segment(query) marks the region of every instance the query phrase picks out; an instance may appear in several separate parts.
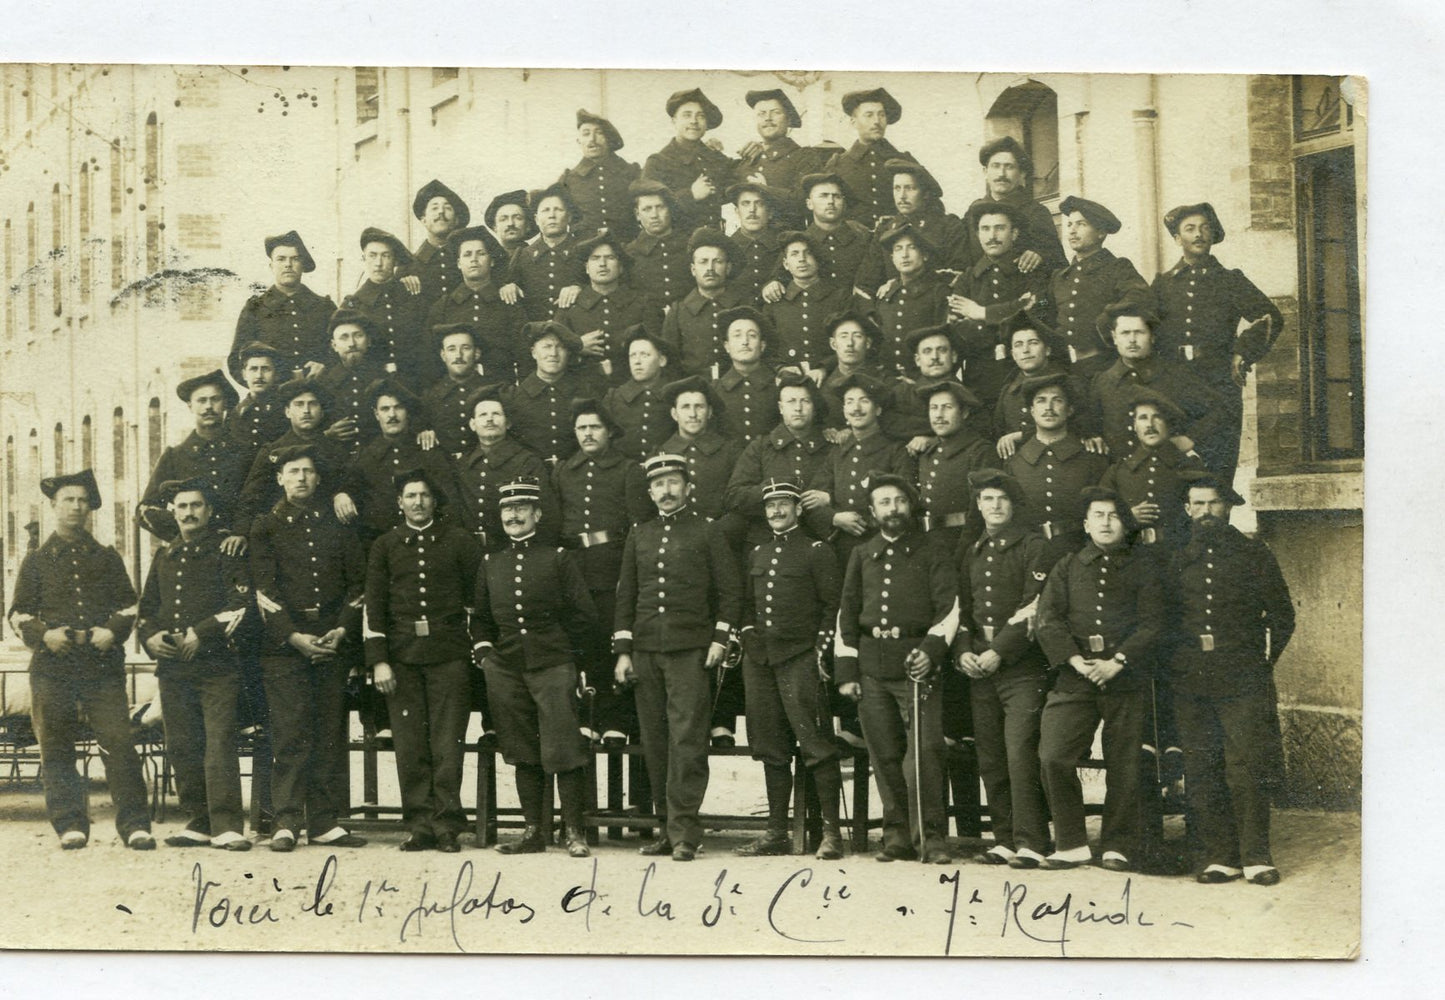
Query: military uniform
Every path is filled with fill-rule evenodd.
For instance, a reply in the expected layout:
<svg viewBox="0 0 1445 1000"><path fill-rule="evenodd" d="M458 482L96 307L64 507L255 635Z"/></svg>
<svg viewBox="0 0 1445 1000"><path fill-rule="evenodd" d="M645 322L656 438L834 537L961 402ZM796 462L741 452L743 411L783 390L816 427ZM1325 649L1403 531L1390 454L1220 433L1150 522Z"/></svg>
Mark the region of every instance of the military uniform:
<svg viewBox="0 0 1445 1000"><path fill-rule="evenodd" d="M319 295L302 284L291 296L272 285L266 292L249 297L239 316L228 361L229 372L238 383L243 383L240 350L252 342L265 343L275 348L280 356L277 365L279 377L285 377L308 362L327 364L332 363L327 325L337 306L330 297Z"/></svg>
<svg viewBox="0 0 1445 1000"><path fill-rule="evenodd" d="M948 287L930 264L908 284L900 280L875 301L875 310L884 339L876 349L880 362L885 369L900 374L915 372L914 360L907 349L907 336L917 329L943 324L948 318Z"/></svg>
<svg viewBox="0 0 1445 1000"><path fill-rule="evenodd" d="M747 304L761 306L761 289L773 280L778 280L784 276L780 261L783 245L781 231L771 225L754 234L740 228L728 236L732 249L728 257L731 263L729 284L744 294Z"/></svg>
<svg viewBox="0 0 1445 1000"><path fill-rule="evenodd" d="M244 614L254 614L246 558L222 553L219 534L209 527L189 542L178 537L155 553L140 599L137 632L143 644L159 633L170 633L177 642L191 628L201 642L192 660L159 657L156 672L164 714L167 759L175 774L177 792L188 831L207 837L243 832L244 814L236 741L238 703L241 687L239 658L228 638Z"/></svg>
<svg viewBox="0 0 1445 1000"><path fill-rule="evenodd" d="M1102 247L1086 258L1077 257L1066 266L1054 272L1050 280L1049 296L1056 309L1057 335L1067 346L1071 362L1079 355L1102 347L1101 353L1085 360L1078 374L1088 377L1106 368L1117 359L1117 353L1108 338L1101 343L1097 325L1099 319L1110 307L1123 305L1145 307L1152 306L1152 294L1147 284L1128 259L1117 257L1106 248Z"/></svg>
<svg viewBox="0 0 1445 1000"><path fill-rule="evenodd" d="M1132 415L1132 394L1141 386L1150 388L1168 397L1188 418L1182 427L1169 427L1172 435L1187 434L1194 442L1197 451L1211 470L1219 471L1226 414L1220 395L1178 364L1150 356L1131 368L1121 359L1094 377L1090 387L1095 419L1113 455L1128 456L1139 446L1134 433Z"/></svg>
<svg viewBox="0 0 1445 1000"><path fill-rule="evenodd" d="M634 460L639 461L658 452L664 441L674 433L675 427L670 416L670 408L661 393L666 383L660 376L650 385L630 380L607 390L603 403L617 423L624 431L624 435L612 445Z"/></svg>
<svg viewBox="0 0 1445 1000"><path fill-rule="evenodd" d="M1045 445L1035 437L1024 440L1005 464L1005 471L1017 480L1026 500L1023 510L1014 512L1021 524L1038 531L1048 540L1049 565L1083 544L1082 518L1077 509L1080 489L1098 484L1108 469L1108 460L1105 456L1086 450L1078 438L1071 434L1061 440Z"/></svg>
<svg viewBox="0 0 1445 1000"><path fill-rule="evenodd" d="M1161 560L1183 545L1189 534L1189 519L1185 507L1187 478L1184 473L1205 471L1204 463L1193 453L1184 453L1168 440L1153 448L1139 446L1130 454L1111 465L1099 484L1117 492L1130 508L1148 500L1161 506L1157 524L1142 526L1134 543L1139 546L1158 546Z"/></svg>
<svg viewBox="0 0 1445 1000"><path fill-rule="evenodd" d="M248 393L228 415L225 425L227 434L242 448L246 455L246 468L248 468L256 453L266 444L285 433L288 425L283 406L279 404L273 387L260 394Z"/></svg>
<svg viewBox="0 0 1445 1000"><path fill-rule="evenodd" d="M526 317L521 306L506 305L499 297L496 279L475 290L460 282L432 303L424 323L429 338L436 327L456 323L470 323L476 331L475 341L484 377L489 381L515 381L530 359L527 346L521 342L520 329Z"/></svg>
<svg viewBox="0 0 1445 1000"><path fill-rule="evenodd" d="M1027 438L1033 436L1036 428L1030 412L1030 405L1023 390L1023 382L1029 378L1069 372L1065 363L1051 357L1042 369L1032 374L1027 374L1015 366L1010 377L1001 386L996 404L993 409L993 433L995 440L1011 433L1020 432ZM1067 391L1069 399L1082 401L1087 398L1088 384L1071 378ZM1075 405L1076 417L1079 406Z"/></svg>
<svg viewBox="0 0 1445 1000"><path fill-rule="evenodd" d="M623 249L632 259L632 267L626 279L635 288L652 298L659 307L665 307L682 298L696 287L690 271L691 256L688 251L689 234L679 223L667 235L657 236L641 233Z"/></svg>
<svg viewBox="0 0 1445 1000"><path fill-rule="evenodd" d="M735 172L736 179L740 182L755 174L762 174L766 185L779 194L780 223L787 226L802 225L805 221L803 214L802 178L810 174L822 171L827 156L816 148L802 146L789 136L785 135L761 145L760 150L753 156L740 160Z"/></svg>
<svg viewBox="0 0 1445 1000"><path fill-rule="evenodd" d="M413 262L406 270L407 274L417 277L421 283L420 297L428 307L463 282L455 257L444 244L439 246L426 239L413 251ZM458 228L465 226L465 222L459 223Z"/></svg>
<svg viewBox="0 0 1445 1000"><path fill-rule="evenodd" d="M865 362L852 372L846 373L839 368L835 357L830 357L824 365L826 373L819 387L821 396L828 406L825 426L839 431L847 427L843 409L843 396L845 391L841 385L853 374L862 374L881 382L890 377L879 366L870 361Z"/></svg>
<svg viewBox="0 0 1445 1000"><path fill-rule="evenodd" d="M773 369L765 365L761 365L750 374L744 374L734 367L712 382L712 389L723 405L717 421L720 433L743 447L765 434L773 425L777 416L776 399L777 395L776 374Z"/></svg>
<svg viewBox="0 0 1445 1000"><path fill-rule="evenodd" d="M586 287L587 280L583 263L576 258L575 251L580 240L573 232L569 232L555 245L549 245L546 239L541 237L519 248L513 256L508 269L508 280L518 286L524 294L520 305L528 321L546 320L553 317L558 296L563 288L573 286Z"/></svg>
<svg viewBox="0 0 1445 1000"><path fill-rule="evenodd" d="M387 375L384 364L369 351L352 367L347 367L338 361L316 378L316 383L326 394L325 420L328 426L344 419L353 419L358 433L348 441L337 441L338 446L351 458L355 457L365 443L377 435L378 427L367 391L373 383Z"/></svg>
<svg viewBox="0 0 1445 1000"><path fill-rule="evenodd" d="M356 290L343 299L342 306L362 312L372 320L376 333L367 353L389 372L395 373L407 386L418 390L439 375L440 361L431 348L431 341L425 328L425 320L430 301L419 294L412 295L397 277L384 283L377 283L367 280Z"/></svg>
<svg viewBox="0 0 1445 1000"><path fill-rule="evenodd" d="M1025 251L1035 252L1042 260L1035 272L1047 276L1066 266L1068 262L1052 213L1047 207L1032 199L1022 187L1017 187L1000 201L1011 206L1021 214L1024 223L1016 236L1012 256L1015 260ZM963 224L968 243L969 259L976 261L984 255L978 233L979 220L1000 202L990 194L972 202L964 215Z"/></svg>
<svg viewBox="0 0 1445 1000"><path fill-rule="evenodd" d="M893 173L884 165L891 159L914 159L910 153L898 151L885 137L869 144L857 140L846 150L834 154L826 164L825 171L837 173L843 180L851 194L847 207L847 218L872 231L878 219L894 211L893 188Z"/></svg>
<svg viewBox="0 0 1445 1000"><path fill-rule="evenodd" d="M909 215L889 213L882 216L874 229L879 234L906 222L910 224L937 249L937 259L931 262L937 268L959 271L968 267L975 258L970 252L969 243L963 222L956 216L946 211L940 202L932 200ZM871 253L876 257L874 276L884 279L896 277L897 273L885 251L875 242ZM896 170L893 175L906 171ZM890 176L890 203L891 199L891 180Z"/></svg>
<svg viewBox="0 0 1445 1000"><path fill-rule="evenodd" d="M497 379L483 376L470 370L462 380L456 380L449 374L432 383L421 395L422 409L419 422L436 433L437 448L457 462L476 446L477 439L469 424L474 412L469 404L472 395L485 386L496 383Z"/></svg>
<svg viewBox="0 0 1445 1000"><path fill-rule="evenodd" d="M605 359L611 364L611 373L604 375L612 385L622 382L629 378L626 333L632 326L641 325L650 336L659 336L663 325L663 310L656 301L635 288L623 284L604 296L590 287L584 287L571 307L559 311L555 319L579 336L599 330L607 334L610 347ZM590 363L592 358L583 358L584 363Z"/></svg>
<svg viewBox="0 0 1445 1000"><path fill-rule="evenodd" d="M592 233L604 229L621 240L628 241L636 237L638 228L628 187L641 176L641 169L637 164L625 160L614 151L596 159L582 158L577 165L563 171L556 184L568 193L578 210L579 216L573 223L574 230L580 233Z"/></svg>
<svg viewBox="0 0 1445 1000"><path fill-rule="evenodd" d="M808 511L804 517L814 534L823 538L831 537L841 566L845 564L852 549L870 537L877 528L870 526L863 536L854 536L832 526L834 514L849 511L869 517L869 496L865 483L873 471L884 471L901 477L911 483L917 480L915 460L901 443L894 441L878 431L861 441L851 434L837 445L826 463L809 483L807 488L821 490L829 495L830 503L825 507Z"/></svg>
<svg viewBox="0 0 1445 1000"><path fill-rule="evenodd" d="M178 534L175 519L160 496L162 484L204 476L214 493L215 509L212 516L216 528L228 528L231 533L246 535L252 513L238 502L254 454L223 432L208 440L193 430L179 445L167 447L157 462L137 510L137 516L142 526L162 541L172 541Z"/></svg>
<svg viewBox="0 0 1445 1000"><path fill-rule="evenodd" d="M663 183L669 190L684 219L674 221L675 225L680 221L691 227L714 226L719 224L727 182L735 170L736 161L700 141L687 143L674 137L667 145L646 159L641 176ZM691 186L701 174L707 174L714 184L715 193L700 201L694 198Z"/></svg>
<svg viewBox="0 0 1445 1000"><path fill-rule="evenodd" d="M371 548L365 593L364 646L368 670L385 661L395 673L396 689L387 697L393 732L404 823L418 843L458 833L466 824L460 797L465 735L470 711L471 645L467 630L467 606L473 598L481 551L475 540L460 528L432 523L421 529L405 524L383 535Z"/></svg>
<svg viewBox="0 0 1445 1000"><path fill-rule="evenodd" d="M1018 371L1010 352L1011 320L1022 313L1021 297L1027 293L1035 294L1037 300L1028 315L1047 320L1052 316L1048 301L1048 279L1041 267L1028 274L1020 273L1013 258L996 259L983 256L949 285L949 292L969 298L984 308L986 317L981 322L950 317L949 324L959 335L964 365L963 381L990 409L996 403L1005 383Z"/></svg>
<svg viewBox="0 0 1445 1000"><path fill-rule="evenodd" d="M362 447L345 475L341 490L351 496L359 511L357 525L364 543L369 546L371 541L400 524L402 517L396 501L394 478L399 473L415 469L423 469L442 494L436 498L438 505L460 500L461 492L449 460L439 446L425 451L416 441L416 433L409 428L396 437L378 436ZM439 510L439 517L445 519L447 515Z"/></svg>
<svg viewBox="0 0 1445 1000"><path fill-rule="evenodd" d="M946 383L962 385L955 370L944 377L896 377L890 387L880 421L885 432L889 437L906 443L914 437L931 437L933 433L928 413L928 398L922 391Z"/></svg>
<svg viewBox="0 0 1445 1000"><path fill-rule="evenodd" d="M794 280L789 280L780 300L763 305L763 313L773 327L774 335L767 347L767 358L780 365L808 365L814 368L823 365L830 355L827 326L827 319L854 306L853 283L821 277L805 289Z"/></svg>
<svg viewBox="0 0 1445 1000"><path fill-rule="evenodd" d="M509 434L488 449L477 447L457 464L456 471L462 510L462 522L476 537L484 550L493 551L504 544L505 538L496 502L502 485L521 479L534 478L544 483L548 482L548 470L541 457ZM554 510L550 489L543 489L543 527L554 533L556 521L551 515Z"/></svg>
<svg viewBox="0 0 1445 1000"><path fill-rule="evenodd" d="M726 507L747 519L747 542L749 548L763 543L773 534L762 516L764 484L773 480L796 484L814 483L826 465L834 448L823 435L820 426L815 423L803 437L799 437L780 422L767 435L756 438L744 448L734 465L726 489ZM827 539L832 529L815 535L818 525L809 524L810 537Z"/></svg>
<svg viewBox="0 0 1445 1000"><path fill-rule="evenodd" d="M719 324L718 316L729 309L749 304L748 295L729 284L720 289L716 296L710 298L694 288L668 310L663 323L661 338L668 347L674 364L678 366L676 377L697 374L709 379L714 377L713 366L717 365L719 371L729 363L723 344L726 332Z"/></svg>
<svg viewBox="0 0 1445 1000"><path fill-rule="evenodd" d="M726 510L726 487L743 446L741 442L725 436L709 425L691 441L676 433L663 443L661 450L666 453L679 455L687 459L693 490L691 504L701 513L711 519L721 518Z"/></svg>
<svg viewBox="0 0 1445 1000"><path fill-rule="evenodd" d="M834 230L824 230L811 220L805 231L818 249L820 274L852 288L859 287L871 296L877 289L878 281L867 284L870 278L876 277L871 268L865 273L865 265L869 264L872 251L872 234L869 229L851 219L844 219Z"/></svg>
<svg viewBox="0 0 1445 1000"><path fill-rule="evenodd" d="M284 499L253 523L249 548L252 580L264 623L261 664L270 711L274 765L271 784L276 829L297 832L305 827L313 839L332 831L349 810L348 723L345 695L348 672L359 660L366 554L354 529L342 525L324 504L298 505ZM333 657L312 661L293 647L288 639L296 633L320 638L339 626L348 633Z"/></svg>
<svg viewBox="0 0 1445 1000"><path fill-rule="evenodd" d="M545 381L535 371L524 378L514 387L505 387L502 399L511 430L519 441L536 452L551 465L577 451L577 443L570 419L570 404L573 399L597 395L596 379L572 370L563 372L555 381Z"/></svg>
<svg viewBox="0 0 1445 1000"><path fill-rule="evenodd" d="M348 460L347 452L339 442L318 431L304 437L293 429L288 431L256 453L242 489L242 509L255 513L271 509L284 495L284 489L276 482L277 456L283 449L298 445L313 445L317 451L316 462L322 478L317 494L329 504L341 487Z"/></svg>
<svg viewBox="0 0 1445 1000"><path fill-rule="evenodd" d="M934 448L917 458L917 478L919 498L924 512L921 525L931 538L952 552L973 539L979 529L978 514L972 503L968 481L969 472L992 465L996 454L991 445L965 426L946 438L937 438Z"/></svg>

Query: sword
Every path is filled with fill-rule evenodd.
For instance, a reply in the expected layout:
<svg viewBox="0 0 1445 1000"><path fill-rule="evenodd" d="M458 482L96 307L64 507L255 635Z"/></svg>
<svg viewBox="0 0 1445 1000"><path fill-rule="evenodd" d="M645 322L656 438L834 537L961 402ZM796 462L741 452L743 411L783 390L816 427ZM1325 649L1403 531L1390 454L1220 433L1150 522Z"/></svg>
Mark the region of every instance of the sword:
<svg viewBox="0 0 1445 1000"><path fill-rule="evenodd" d="M734 629L729 632L724 655L715 670L715 689L709 715L710 720L715 713L721 696L723 685L727 671L738 666L743 656L743 648L738 631Z"/></svg>
<svg viewBox="0 0 1445 1000"><path fill-rule="evenodd" d="M587 727L590 733L596 734L595 721L595 704L596 688L588 682L586 670L579 670L578 677L577 695L587 703Z"/></svg>

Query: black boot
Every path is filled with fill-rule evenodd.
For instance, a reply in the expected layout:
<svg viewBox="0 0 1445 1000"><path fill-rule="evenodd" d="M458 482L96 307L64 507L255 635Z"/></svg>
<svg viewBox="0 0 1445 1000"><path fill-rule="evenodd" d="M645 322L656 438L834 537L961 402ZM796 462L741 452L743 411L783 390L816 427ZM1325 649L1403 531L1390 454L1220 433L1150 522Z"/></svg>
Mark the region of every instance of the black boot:
<svg viewBox="0 0 1445 1000"><path fill-rule="evenodd" d="M564 828L565 841L569 856L577 858L590 857L583 821L586 768L576 768L571 770L557 773L556 779Z"/></svg>
<svg viewBox="0 0 1445 1000"><path fill-rule="evenodd" d="M764 764L765 782L769 813L767 831L760 837L736 849L735 853L740 856L767 856L786 855L791 853L791 843L788 831L788 817L793 778L787 765Z"/></svg>
<svg viewBox="0 0 1445 1000"><path fill-rule="evenodd" d="M546 776L541 767L536 765L519 764L515 768L515 783L526 827L520 839L497 845L498 852L506 855L518 854L541 853L545 851L546 835L543 825L545 819L542 815L546 784Z"/></svg>
<svg viewBox="0 0 1445 1000"><path fill-rule="evenodd" d="M836 759L822 762L811 769L814 784L817 794L822 821L822 836L815 857L821 860L837 860L843 857L844 847L839 825L839 811L842 783L839 763Z"/></svg>

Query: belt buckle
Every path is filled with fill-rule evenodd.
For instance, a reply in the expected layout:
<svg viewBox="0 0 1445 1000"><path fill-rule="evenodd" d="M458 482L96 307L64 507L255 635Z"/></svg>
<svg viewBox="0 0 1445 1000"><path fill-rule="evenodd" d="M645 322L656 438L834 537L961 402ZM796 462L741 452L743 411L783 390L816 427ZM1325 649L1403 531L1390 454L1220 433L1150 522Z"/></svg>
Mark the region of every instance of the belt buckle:
<svg viewBox="0 0 1445 1000"><path fill-rule="evenodd" d="M1051 540L1054 536L1053 526L1051 521L1045 521L1040 525L1042 533L1047 540Z"/></svg>
<svg viewBox="0 0 1445 1000"><path fill-rule="evenodd" d="M414 633L415 637L427 637L431 634L428 620L424 618L413 623Z"/></svg>
<svg viewBox="0 0 1445 1000"><path fill-rule="evenodd" d="M1201 650L1207 652L1214 651L1215 647L1215 636L1212 634L1199 634L1200 646Z"/></svg>
<svg viewBox="0 0 1445 1000"><path fill-rule="evenodd" d="M920 518L922 530L926 532L932 530L932 516L927 513L923 513Z"/></svg>
<svg viewBox="0 0 1445 1000"><path fill-rule="evenodd" d="M1185 360L1190 361L1194 360L1196 356L1194 346L1191 344L1182 345L1182 352Z"/></svg>
<svg viewBox="0 0 1445 1000"><path fill-rule="evenodd" d="M1154 544L1158 542L1158 533L1156 528L1152 527L1148 527L1141 530L1139 537L1140 541L1146 544Z"/></svg>
<svg viewBox="0 0 1445 1000"><path fill-rule="evenodd" d="M985 642L993 642L995 635L995 627L990 625L986 625L982 627L982 632Z"/></svg>
<svg viewBox="0 0 1445 1000"><path fill-rule="evenodd" d="M1078 359L1077 351L1073 345L1069 345L1067 349L1071 364L1076 363Z"/></svg>
<svg viewBox="0 0 1445 1000"><path fill-rule="evenodd" d="M1105 648L1104 636L1097 634L1088 636L1087 640L1090 652L1097 653L1102 653Z"/></svg>
<svg viewBox="0 0 1445 1000"><path fill-rule="evenodd" d="M995 345L994 360L1000 362L1007 359L1007 349L1004 344L1000 343Z"/></svg>

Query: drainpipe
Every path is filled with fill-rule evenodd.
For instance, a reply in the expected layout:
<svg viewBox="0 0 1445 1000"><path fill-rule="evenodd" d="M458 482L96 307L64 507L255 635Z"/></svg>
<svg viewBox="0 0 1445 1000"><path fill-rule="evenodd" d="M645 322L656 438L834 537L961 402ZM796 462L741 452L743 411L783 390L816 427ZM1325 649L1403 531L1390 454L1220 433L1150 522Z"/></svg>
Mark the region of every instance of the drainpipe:
<svg viewBox="0 0 1445 1000"><path fill-rule="evenodd" d="M1137 212L1140 234L1137 268L1141 275L1152 276L1158 273L1160 259L1158 189L1159 156L1157 132L1157 78L1150 74L1148 82L1148 106L1134 111Z"/></svg>

